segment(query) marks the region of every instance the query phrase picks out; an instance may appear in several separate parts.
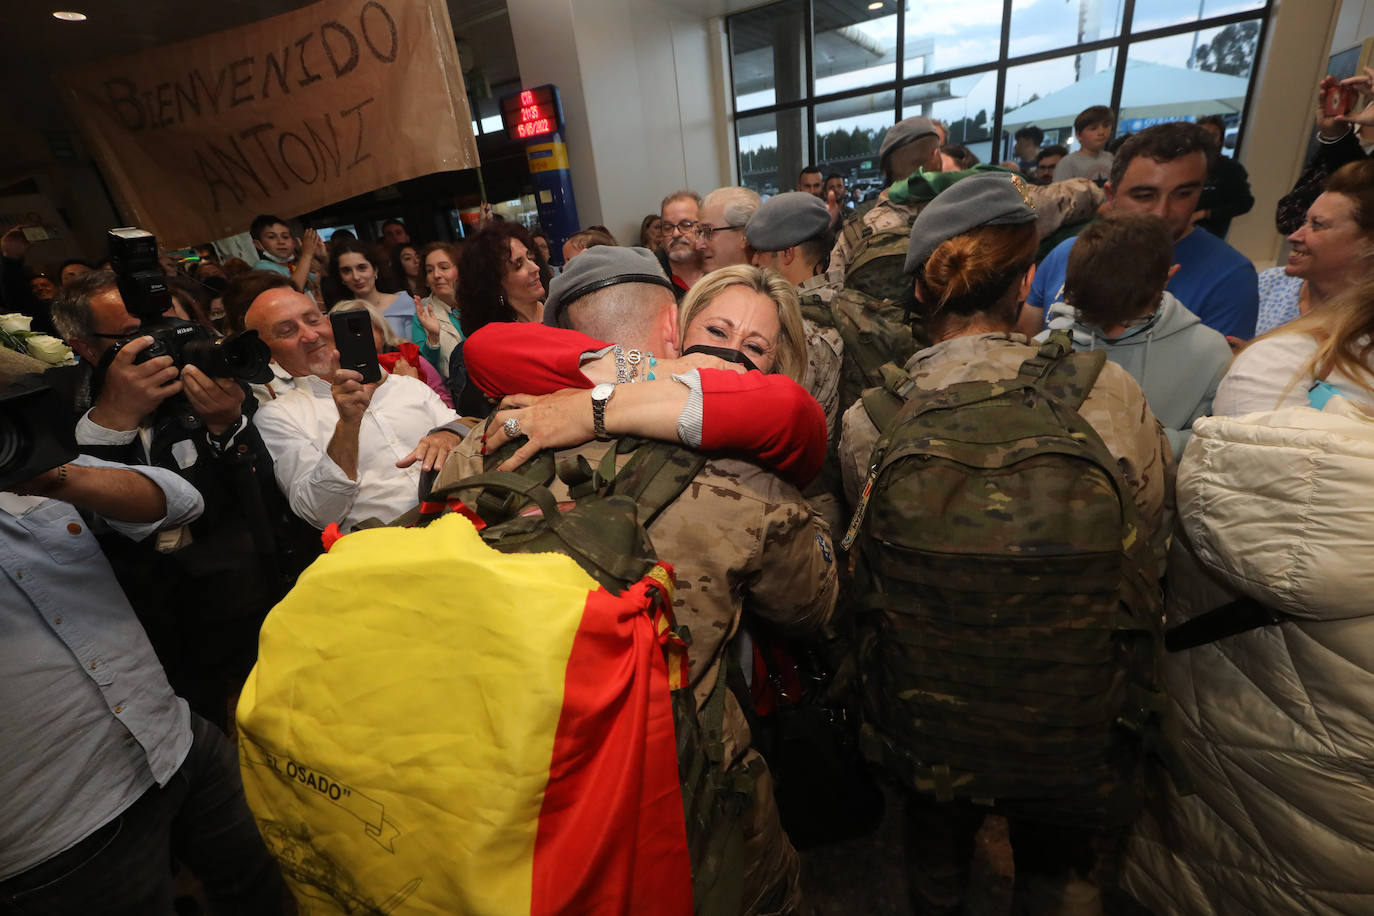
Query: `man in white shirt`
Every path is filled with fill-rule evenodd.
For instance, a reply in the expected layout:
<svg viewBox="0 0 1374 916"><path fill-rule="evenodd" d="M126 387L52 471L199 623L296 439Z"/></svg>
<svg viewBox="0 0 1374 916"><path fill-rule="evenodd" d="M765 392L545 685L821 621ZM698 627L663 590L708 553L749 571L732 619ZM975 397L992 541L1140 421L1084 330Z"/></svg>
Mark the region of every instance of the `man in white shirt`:
<svg viewBox="0 0 1374 916"><path fill-rule="evenodd" d="M388 522L417 504L421 472L439 468L466 432L456 416L423 381L386 374L380 383L364 384L358 372L341 369L330 323L314 301L286 285L267 289L254 298L243 316L244 326L257 332L272 350L274 361L293 378L293 389L261 406L253 420L274 461L276 477L294 512L320 529L336 522L344 532L370 517Z"/></svg>

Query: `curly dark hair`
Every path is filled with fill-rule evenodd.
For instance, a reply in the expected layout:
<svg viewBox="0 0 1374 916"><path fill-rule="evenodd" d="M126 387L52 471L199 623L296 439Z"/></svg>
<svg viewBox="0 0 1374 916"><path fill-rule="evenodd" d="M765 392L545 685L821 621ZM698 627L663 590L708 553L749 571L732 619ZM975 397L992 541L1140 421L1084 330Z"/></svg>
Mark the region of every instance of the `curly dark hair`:
<svg viewBox="0 0 1374 916"><path fill-rule="evenodd" d="M339 261L343 253L353 253L361 255L373 268L376 275L376 288L383 293L393 293L398 291L387 287L391 285L387 280L386 261L380 257L376 248L362 241L351 239L330 247L329 266L329 275L335 279L339 279Z"/></svg>
<svg viewBox="0 0 1374 916"><path fill-rule="evenodd" d="M509 269L510 241L516 238L531 252L536 251L531 234L517 223L506 221L495 221L480 229L465 245L459 275L459 300L462 304L461 323L464 337L468 337L480 328L493 321L517 321L519 316L504 298L502 282Z"/></svg>

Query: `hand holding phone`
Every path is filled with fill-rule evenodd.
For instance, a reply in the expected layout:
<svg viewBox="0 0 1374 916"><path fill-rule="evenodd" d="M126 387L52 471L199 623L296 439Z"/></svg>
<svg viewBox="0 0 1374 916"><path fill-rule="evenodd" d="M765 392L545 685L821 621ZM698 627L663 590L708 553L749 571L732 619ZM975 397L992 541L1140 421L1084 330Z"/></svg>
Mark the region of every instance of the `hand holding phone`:
<svg viewBox="0 0 1374 916"><path fill-rule="evenodd" d="M363 383L369 384L381 381L382 376L374 339L370 314L362 309L330 313L330 319L334 335L335 347L339 354L340 368L360 372Z"/></svg>
<svg viewBox="0 0 1374 916"><path fill-rule="evenodd" d="M1325 116L1332 118L1345 116L1352 110L1357 100L1358 92L1354 87L1337 85L1324 88L1322 95L1322 111Z"/></svg>

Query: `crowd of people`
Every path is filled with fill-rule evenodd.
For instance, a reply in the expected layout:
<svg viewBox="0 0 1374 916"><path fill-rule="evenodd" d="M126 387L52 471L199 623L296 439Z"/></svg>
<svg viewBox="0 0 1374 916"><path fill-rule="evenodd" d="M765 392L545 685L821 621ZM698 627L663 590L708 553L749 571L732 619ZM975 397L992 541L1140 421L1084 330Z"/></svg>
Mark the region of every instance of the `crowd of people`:
<svg viewBox="0 0 1374 916"><path fill-rule="evenodd" d="M1034 913L1358 913L1374 907L1368 610L1354 581L1367 580L1367 488L1374 480L1374 168L1361 132L1374 128L1374 104L1339 117L1318 106L1318 152L1275 216L1292 249L1286 264L1260 272L1224 240L1230 221L1254 206L1243 167L1223 154L1224 120L1160 124L1114 140L1115 112L1093 105L1076 118L1072 153L1032 126L1016 133L1013 160L986 165L920 115L891 126L877 151L883 191L862 201L841 175L808 166L792 190L766 198L746 187L669 191L629 246L598 225L566 238L555 266L545 233L490 217L468 238L417 243L399 219L384 223L376 245L340 230L328 240L267 213L247 227L260 258L253 266L201 246L197 259L161 261L169 297L159 319L137 307L110 261L34 265L19 227L0 237L2 312L71 346L70 417L48 417L80 454L0 491L0 652L9 700L0 716L8 816L0 833L0 913L169 912L174 867L194 873L216 912L290 912L290 893L252 821L229 736L263 621L332 538L407 514L440 482L523 467L540 455L598 466L613 440L662 440L708 456L690 485L648 524L655 550L676 567L692 690L703 711L743 658L746 688L725 690L720 767L748 783L740 912L803 912L798 856L783 825L805 815L774 781L759 643L802 656L839 646L823 701L853 711L863 728L848 735L901 800L914 911L957 914L966 898L976 833L989 814L1006 818L1015 861L1016 905ZM211 340L261 340L271 360L259 379L224 377L186 360L158 330L164 320ZM332 316L364 312L384 371L377 382L341 365ZM0 346L5 388L44 367ZM1370 94L1374 70L1341 84Z"/></svg>

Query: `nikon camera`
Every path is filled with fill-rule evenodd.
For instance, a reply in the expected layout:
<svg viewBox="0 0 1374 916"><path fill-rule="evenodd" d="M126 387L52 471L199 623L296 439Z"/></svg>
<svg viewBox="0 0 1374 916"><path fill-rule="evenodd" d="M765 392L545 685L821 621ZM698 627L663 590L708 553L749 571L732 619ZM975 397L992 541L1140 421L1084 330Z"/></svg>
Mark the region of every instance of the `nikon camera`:
<svg viewBox="0 0 1374 916"><path fill-rule="evenodd" d="M222 337L196 323L165 315L174 305L158 261L157 242L152 233L135 226L109 230L110 257L122 299L128 312L141 320L142 327L137 333L119 342L106 353L100 368L100 376L114 355L125 345L141 336L153 336L153 343L138 354L136 364L160 356L170 356L179 370L192 365L212 378L231 378L241 382L262 384L272 380L270 348L251 330ZM163 406L176 412L188 428L200 425L188 403L179 394Z"/></svg>

